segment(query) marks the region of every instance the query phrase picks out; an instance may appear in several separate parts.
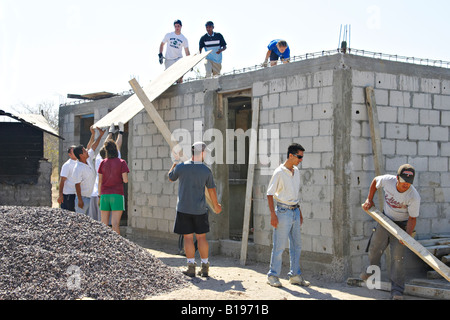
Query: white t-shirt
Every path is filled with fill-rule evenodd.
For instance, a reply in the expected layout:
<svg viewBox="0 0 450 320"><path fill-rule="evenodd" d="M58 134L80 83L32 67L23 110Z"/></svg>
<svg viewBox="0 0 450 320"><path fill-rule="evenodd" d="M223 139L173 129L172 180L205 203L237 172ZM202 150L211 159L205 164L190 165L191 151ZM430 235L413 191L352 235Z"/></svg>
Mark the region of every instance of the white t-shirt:
<svg viewBox="0 0 450 320"><path fill-rule="evenodd" d="M268 187L267 194L269 196L273 196L276 201L288 205L295 205L299 203L300 180L300 176L299 169L294 166L294 174L282 164L275 170Z"/></svg>
<svg viewBox="0 0 450 320"><path fill-rule="evenodd" d="M407 221L409 217L416 218L419 216L421 197L413 185L405 192L403 193L398 192L396 185L397 185L397 177L393 175L384 175L375 178L376 180L376 185L377 189L383 186L385 195L384 212L388 217L394 221Z"/></svg>
<svg viewBox="0 0 450 320"><path fill-rule="evenodd" d="M74 169L73 174L75 184L80 183L81 189L81 197L91 197L95 183L96 176L95 168L93 162L95 155L94 150L90 149L88 151L89 157L87 160L87 164L81 163L83 162L77 161Z"/></svg>
<svg viewBox="0 0 450 320"><path fill-rule="evenodd" d="M76 194L75 185L73 177L73 171L77 161L70 159L64 163L61 169L60 176L66 178L66 180L64 184L63 193L63 194L68 195Z"/></svg>
<svg viewBox="0 0 450 320"><path fill-rule="evenodd" d="M178 59L183 57L182 50L183 46L185 48L189 48L188 40L187 39L183 34L178 35L177 36L175 32L173 32L166 34L166 35L162 41L163 43L167 43L168 45L167 46L165 58L168 60L173 60Z"/></svg>

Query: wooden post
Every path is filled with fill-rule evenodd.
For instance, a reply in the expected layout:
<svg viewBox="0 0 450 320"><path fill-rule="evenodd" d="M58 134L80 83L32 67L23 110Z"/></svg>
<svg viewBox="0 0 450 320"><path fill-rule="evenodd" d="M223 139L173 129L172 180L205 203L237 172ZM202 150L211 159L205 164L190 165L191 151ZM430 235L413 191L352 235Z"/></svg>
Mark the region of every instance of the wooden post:
<svg viewBox="0 0 450 320"><path fill-rule="evenodd" d="M135 93L143 105L145 109L157 127L172 150L178 143L172 140L172 134L154 106L151 102L146 94L139 84L136 80L137 79L133 79L129 81L129 82ZM208 192L205 187L205 196L208 204L214 213L214 207ZM185 162L188 158L184 154L181 160Z"/></svg>
<svg viewBox="0 0 450 320"><path fill-rule="evenodd" d="M243 266L246 264L247 253L248 245L248 241L252 203L253 184L254 178L254 170L257 158L258 133L259 127L259 113L261 101L260 99L256 99L253 107L252 124L252 128L250 140L249 157L249 162L247 180L244 214L243 229L241 247L241 256L240 261Z"/></svg>
<svg viewBox="0 0 450 320"><path fill-rule="evenodd" d="M443 262L439 260L424 247L391 220L374 208L365 211L389 232L399 240L420 258L448 281L450 282L450 268L443 263Z"/></svg>
<svg viewBox="0 0 450 320"><path fill-rule="evenodd" d="M366 87L366 103L368 112L369 122L371 132L372 144L373 153L374 157L375 175L378 176L382 175L384 171L384 167L382 150L382 146L380 134L380 128L379 124L378 115L374 90L372 87ZM379 194L378 197L379 204L379 208L383 208L384 204L384 197Z"/></svg>

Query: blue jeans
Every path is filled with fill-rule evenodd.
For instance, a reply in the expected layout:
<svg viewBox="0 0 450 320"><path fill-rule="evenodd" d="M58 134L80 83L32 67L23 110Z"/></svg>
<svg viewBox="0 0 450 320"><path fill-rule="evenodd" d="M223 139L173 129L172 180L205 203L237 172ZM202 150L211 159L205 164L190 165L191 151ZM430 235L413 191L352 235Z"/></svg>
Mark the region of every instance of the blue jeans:
<svg viewBox="0 0 450 320"><path fill-rule="evenodd" d="M277 206L275 211L278 218L278 226L273 232L273 246L271 258L270 269L268 276L280 277L282 262L282 256L288 239L289 241L290 267L289 277L301 275L300 265L301 243L301 238L300 209L291 210Z"/></svg>
<svg viewBox="0 0 450 320"><path fill-rule="evenodd" d="M75 212L77 213L81 213L87 215L89 215L89 211L90 203L91 198L89 197L83 197L82 195L83 204L84 202L83 208L79 208L78 205L78 196L76 196L75 201Z"/></svg>

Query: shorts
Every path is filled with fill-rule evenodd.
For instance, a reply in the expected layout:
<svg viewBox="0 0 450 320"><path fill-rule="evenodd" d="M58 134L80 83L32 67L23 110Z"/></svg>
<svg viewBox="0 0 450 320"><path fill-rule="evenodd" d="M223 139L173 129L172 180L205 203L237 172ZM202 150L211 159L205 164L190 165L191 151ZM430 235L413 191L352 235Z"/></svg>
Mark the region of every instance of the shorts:
<svg viewBox="0 0 450 320"><path fill-rule="evenodd" d="M100 196L100 210L103 211L124 211L125 209L125 202L124 197L123 195L113 194L105 194Z"/></svg>
<svg viewBox="0 0 450 320"><path fill-rule="evenodd" d="M63 201L61 204L61 208L64 209L74 212L75 212L75 199L76 195L75 194L71 194L69 195L63 194Z"/></svg>
<svg viewBox="0 0 450 320"><path fill-rule="evenodd" d="M183 235L192 234L207 234L210 230L208 215L208 213L202 215L186 214L181 212L177 212L174 228L174 233Z"/></svg>
<svg viewBox="0 0 450 320"><path fill-rule="evenodd" d="M286 59L284 58L283 58L273 51L272 52L270 56L270 61L278 61L280 59Z"/></svg>

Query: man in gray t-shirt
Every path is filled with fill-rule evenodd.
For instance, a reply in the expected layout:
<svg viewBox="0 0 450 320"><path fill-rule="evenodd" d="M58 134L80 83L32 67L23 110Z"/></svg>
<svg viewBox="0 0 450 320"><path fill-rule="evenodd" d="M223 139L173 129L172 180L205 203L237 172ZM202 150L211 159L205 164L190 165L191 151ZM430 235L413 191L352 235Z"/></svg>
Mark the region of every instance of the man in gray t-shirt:
<svg viewBox="0 0 450 320"><path fill-rule="evenodd" d="M206 151L206 145L202 142L196 142L192 147L192 159L178 164L175 162L169 172L169 180L174 182L179 180L179 185L177 207L177 214L174 227L174 232L183 236L188 268L184 273L189 276L195 277L195 254L194 235L195 233L202 264L202 268L199 274L207 278L209 269L208 254L209 256L209 247L205 234L209 232L208 209L206 203L205 188L206 188L214 206L214 211L218 214L222 211L221 206L217 200L216 188L211 170L203 163Z"/></svg>

